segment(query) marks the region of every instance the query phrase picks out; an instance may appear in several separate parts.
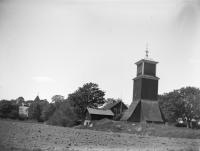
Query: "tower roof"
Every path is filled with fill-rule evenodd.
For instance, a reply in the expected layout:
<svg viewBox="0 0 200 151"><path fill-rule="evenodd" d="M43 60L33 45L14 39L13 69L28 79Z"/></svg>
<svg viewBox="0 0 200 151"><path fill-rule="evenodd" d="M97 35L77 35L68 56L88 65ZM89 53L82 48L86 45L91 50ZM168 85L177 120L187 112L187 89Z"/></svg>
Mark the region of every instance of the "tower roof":
<svg viewBox="0 0 200 151"><path fill-rule="evenodd" d="M40 100L39 96L37 96L34 101L37 101L35 102L39 101L40 101Z"/></svg>
<svg viewBox="0 0 200 151"><path fill-rule="evenodd" d="M145 58L143 59L142 59L139 61L135 63L137 65L143 62L154 64L155 64L159 63L150 58Z"/></svg>
<svg viewBox="0 0 200 151"><path fill-rule="evenodd" d="M157 101L141 100L137 100L132 102L129 108L125 113L121 119L121 121L132 121L136 122L133 118L132 119L133 114L138 115L136 116L140 115L137 120L137 122L148 121L151 122L163 122L164 120L161 114L159 105ZM139 112L143 113L141 114L141 116ZM137 108L138 110L135 109Z"/></svg>

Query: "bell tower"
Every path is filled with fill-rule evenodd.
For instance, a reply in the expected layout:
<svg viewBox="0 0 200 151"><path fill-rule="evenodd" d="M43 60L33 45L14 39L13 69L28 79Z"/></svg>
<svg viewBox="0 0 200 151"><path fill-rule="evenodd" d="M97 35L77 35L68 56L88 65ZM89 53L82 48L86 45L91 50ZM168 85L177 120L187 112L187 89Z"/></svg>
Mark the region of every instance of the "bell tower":
<svg viewBox="0 0 200 151"><path fill-rule="evenodd" d="M137 74L135 78L132 80L134 80L133 91L133 101L136 100L140 99L151 100L157 100L158 98L158 82L159 78L157 77L156 76L156 64L159 62L152 61L154 60L147 58L145 58L135 63L137 66Z"/></svg>
<svg viewBox="0 0 200 151"><path fill-rule="evenodd" d="M164 116L163 116L158 103L158 82L159 78L156 75L156 66L158 62L157 62L150 58L148 58L148 46L146 51L146 57L135 63L137 65L137 69L136 76L133 80L133 95L132 102L129 108L125 113L121 120L131 121L136 122L143 122L141 121L148 122L157 122L162 123L164 120Z"/></svg>

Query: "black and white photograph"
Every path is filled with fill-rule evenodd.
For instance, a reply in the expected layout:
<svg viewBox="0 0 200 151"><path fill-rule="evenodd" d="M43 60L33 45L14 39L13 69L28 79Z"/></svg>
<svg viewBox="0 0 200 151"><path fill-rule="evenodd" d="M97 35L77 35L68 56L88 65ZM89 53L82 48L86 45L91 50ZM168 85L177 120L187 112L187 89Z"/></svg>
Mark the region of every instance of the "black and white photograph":
<svg viewBox="0 0 200 151"><path fill-rule="evenodd" d="M0 151L200 151L200 0L0 0Z"/></svg>

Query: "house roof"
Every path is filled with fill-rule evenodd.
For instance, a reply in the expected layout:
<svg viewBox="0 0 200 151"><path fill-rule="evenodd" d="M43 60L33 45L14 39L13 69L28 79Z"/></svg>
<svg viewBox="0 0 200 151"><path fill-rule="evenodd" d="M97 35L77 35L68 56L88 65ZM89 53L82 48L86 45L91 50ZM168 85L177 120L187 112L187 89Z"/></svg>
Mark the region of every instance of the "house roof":
<svg viewBox="0 0 200 151"><path fill-rule="evenodd" d="M103 115L107 115L114 116L113 112L110 110L104 110L89 108L87 106L87 109L90 115L91 114Z"/></svg>
<svg viewBox="0 0 200 151"><path fill-rule="evenodd" d="M103 107L102 108L102 109L107 110L109 110L113 107L119 103L121 103L121 101L117 101L117 102L107 104ZM122 103L125 105L123 102ZM128 108L128 107L127 106L127 108Z"/></svg>

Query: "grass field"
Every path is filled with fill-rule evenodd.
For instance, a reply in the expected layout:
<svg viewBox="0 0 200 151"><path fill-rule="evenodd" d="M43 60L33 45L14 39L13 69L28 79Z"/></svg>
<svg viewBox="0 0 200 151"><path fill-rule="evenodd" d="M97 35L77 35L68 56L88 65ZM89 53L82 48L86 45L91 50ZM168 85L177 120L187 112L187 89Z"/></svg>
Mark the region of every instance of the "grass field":
<svg viewBox="0 0 200 151"><path fill-rule="evenodd" d="M196 129L189 129L185 127L179 127L171 126L163 124L159 124L149 123L148 124L144 123L137 123L117 121L110 120L106 119L102 119L102 120L94 122L93 127L79 126L77 127L83 129L97 130L111 132L125 133L141 135L150 136L166 137L173 138L183 138L196 139L200 139L200 130Z"/></svg>

